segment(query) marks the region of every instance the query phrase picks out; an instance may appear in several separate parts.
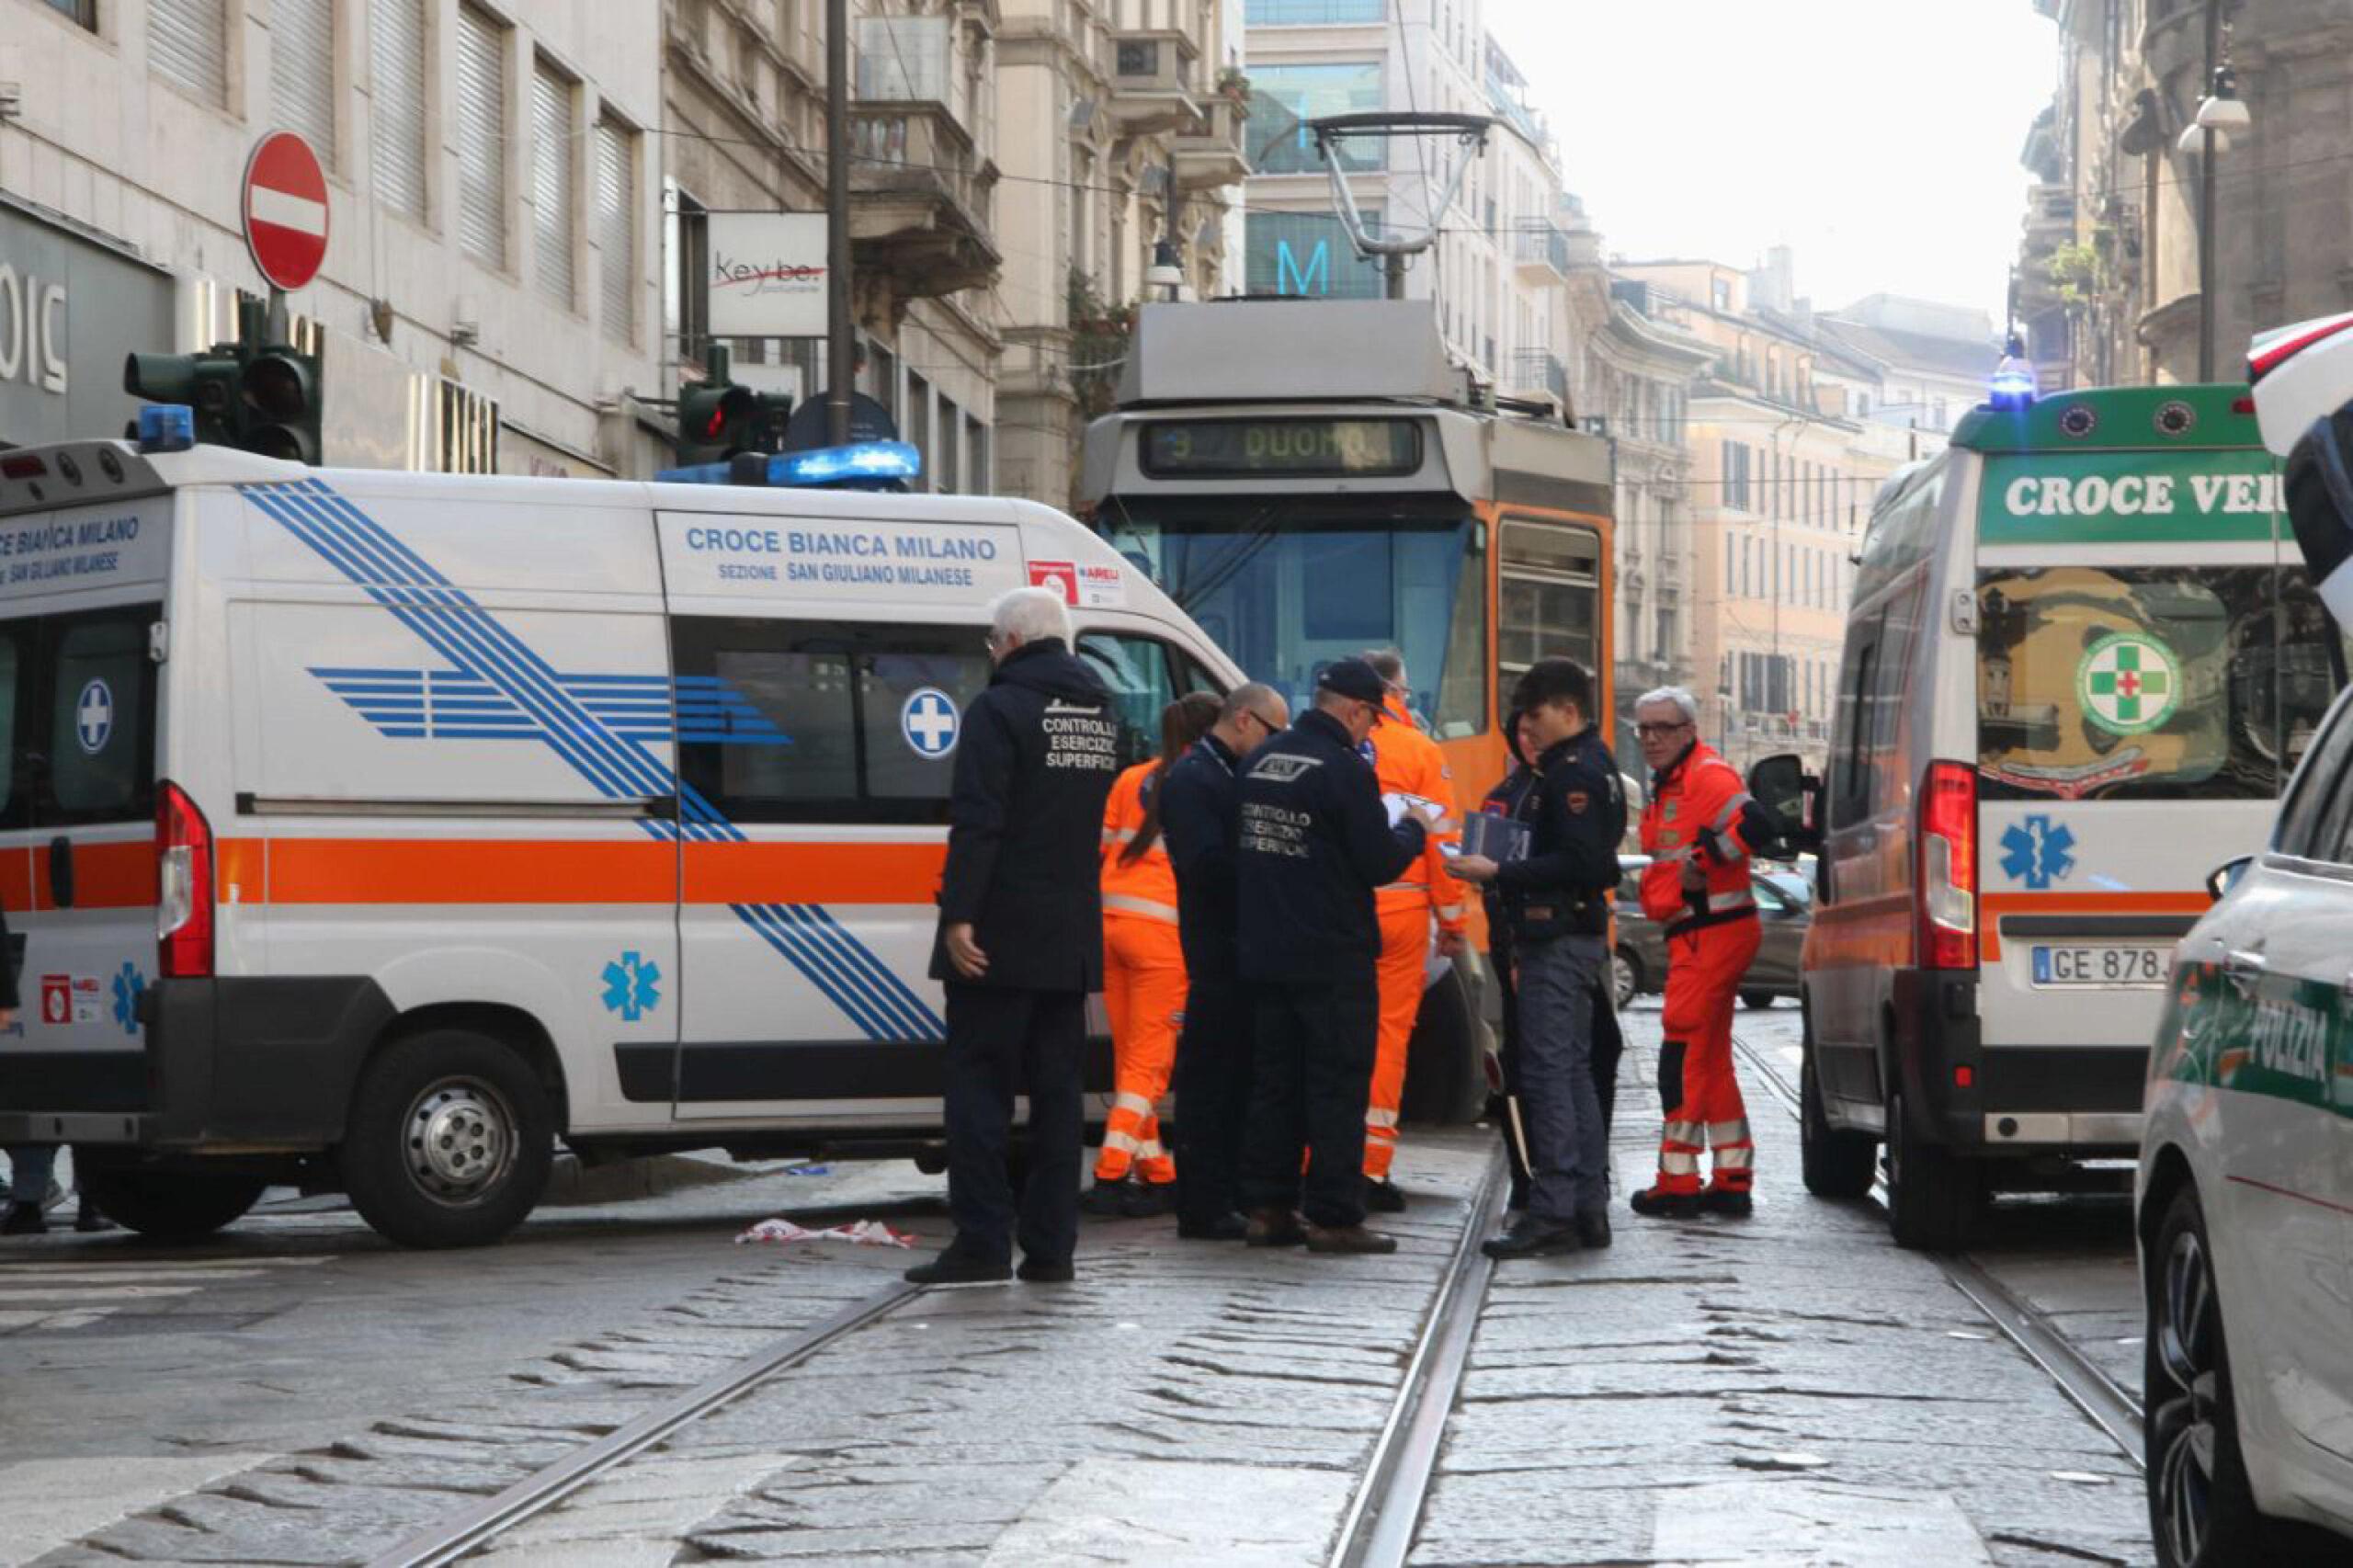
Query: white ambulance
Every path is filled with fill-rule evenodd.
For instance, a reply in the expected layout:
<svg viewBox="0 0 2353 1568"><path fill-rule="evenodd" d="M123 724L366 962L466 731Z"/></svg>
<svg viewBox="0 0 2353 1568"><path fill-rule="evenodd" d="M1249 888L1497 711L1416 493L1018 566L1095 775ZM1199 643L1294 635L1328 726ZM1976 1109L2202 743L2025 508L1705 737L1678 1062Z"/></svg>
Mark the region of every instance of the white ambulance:
<svg viewBox="0 0 2353 1568"><path fill-rule="evenodd" d="M713 1145L747 1156L837 1150L925 1154L940 1138L941 996L926 977L959 710L987 681L986 605L1007 587L1052 585L1073 603L1082 652L1113 691L1132 757L1155 744L1161 707L1185 691L1229 688L1240 672L1150 581L1071 518L1023 501L723 485L548 481L303 469L210 447L167 453L90 441L0 454L0 883L25 1005L0 1043L0 1142L70 1142L90 1191L114 1218L152 1235L191 1236L230 1222L272 1181L346 1190L378 1231L416 1246L485 1243L517 1224L540 1194L558 1138L585 1159ZM1108 1052L1097 1045L1089 1084L1108 1088Z"/></svg>

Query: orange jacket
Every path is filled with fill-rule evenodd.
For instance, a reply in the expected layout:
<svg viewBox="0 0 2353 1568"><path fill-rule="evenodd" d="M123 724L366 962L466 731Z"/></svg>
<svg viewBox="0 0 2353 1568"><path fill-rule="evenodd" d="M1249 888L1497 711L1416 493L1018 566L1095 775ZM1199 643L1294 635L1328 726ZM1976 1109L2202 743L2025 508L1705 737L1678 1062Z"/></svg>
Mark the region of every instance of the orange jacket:
<svg viewBox="0 0 2353 1568"><path fill-rule="evenodd" d="M1738 771L1704 743L1695 743L1683 757L1655 777L1641 822L1641 846L1653 860L1641 878L1641 903L1644 914L1672 932L1695 925L1738 918L1755 911L1749 855L1757 835L1750 810L1754 802ZM1695 893L1683 886L1684 865L1696 857L1705 872L1705 888Z"/></svg>
<svg viewBox="0 0 2353 1568"><path fill-rule="evenodd" d="M1121 858L1143 828L1146 818L1144 787L1151 779L1157 764L1148 761L1127 768L1115 781L1107 799L1103 824L1100 883L1103 913L1107 915L1138 916L1176 925L1178 921L1176 884L1164 837L1156 837L1148 850L1131 861Z"/></svg>
<svg viewBox="0 0 2353 1568"><path fill-rule="evenodd" d="M1404 706L1392 694L1384 704L1384 722L1373 730L1370 739L1378 784L1382 793L1405 792L1438 802L1451 823L1457 813L1449 770L1438 744L1423 732ZM1382 886L1376 892L1376 910L1384 915L1422 907L1429 907L1443 930L1456 933L1466 928L1468 915L1468 885L1448 875L1441 845L1460 842L1459 823L1443 833L1428 835L1424 851L1399 881Z"/></svg>

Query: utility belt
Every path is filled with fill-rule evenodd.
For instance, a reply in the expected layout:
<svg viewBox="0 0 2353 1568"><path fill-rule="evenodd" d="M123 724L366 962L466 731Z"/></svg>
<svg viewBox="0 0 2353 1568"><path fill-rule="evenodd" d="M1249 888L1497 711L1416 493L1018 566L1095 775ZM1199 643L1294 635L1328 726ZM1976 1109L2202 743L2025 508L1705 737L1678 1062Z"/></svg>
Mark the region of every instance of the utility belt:
<svg viewBox="0 0 2353 1568"><path fill-rule="evenodd" d="M1713 926L1757 918L1757 906L1750 896L1746 903L1720 909L1712 908L1664 926L1664 935L1669 939Z"/></svg>
<svg viewBox="0 0 2353 1568"><path fill-rule="evenodd" d="M1541 941L1565 936L1606 935L1610 913L1606 890L1578 892L1563 890L1522 891L1504 898L1508 926L1515 941Z"/></svg>

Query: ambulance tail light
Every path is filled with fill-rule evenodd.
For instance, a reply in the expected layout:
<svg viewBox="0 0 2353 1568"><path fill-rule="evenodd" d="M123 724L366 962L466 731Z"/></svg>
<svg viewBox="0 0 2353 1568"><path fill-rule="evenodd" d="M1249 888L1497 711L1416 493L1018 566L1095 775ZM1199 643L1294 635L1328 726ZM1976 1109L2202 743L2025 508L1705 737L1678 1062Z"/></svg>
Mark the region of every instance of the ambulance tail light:
<svg viewBox="0 0 2353 1568"><path fill-rule="evenodd" d="M1919 921L1919 965L1926 970L1969 970L1977 967L1977 816L1974 770L1965 765L1949 762L1932 762L1924 778L1919 802L1918 862L1915 882Z"/></svg>
<svg viewBox="0 0 2353 1568"><path fill-rule="evenodd" d="M209 824L201 812L179 787L167 781L162 786L157 811L159 973L165 979L210 978L214 971L214 849Z"/></svg>

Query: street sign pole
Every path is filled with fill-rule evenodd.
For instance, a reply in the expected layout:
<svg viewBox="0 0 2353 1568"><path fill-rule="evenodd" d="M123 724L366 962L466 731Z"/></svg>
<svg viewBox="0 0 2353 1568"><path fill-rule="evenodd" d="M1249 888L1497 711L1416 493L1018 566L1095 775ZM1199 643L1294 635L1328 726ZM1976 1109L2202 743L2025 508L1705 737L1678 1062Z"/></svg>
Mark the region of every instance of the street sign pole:
<svg viewBox="0 0 2353 1568"><path fill-rule="evenodd" d="M838 446L849 443L854 371L854 347L851 308L851 256L849 202L849 121L847 108L849 60L847 0L828 0L826 17L826 62L827 213L828 350L826 385L829 444Z"/></svg>
<svg viewBox="0 0 2353 1568"><path fill-rule="evenodd" d="M290 315L285 290L273 285L268 290L266 320L268 342L282 345L289 342L290 328Z"/></svg>

